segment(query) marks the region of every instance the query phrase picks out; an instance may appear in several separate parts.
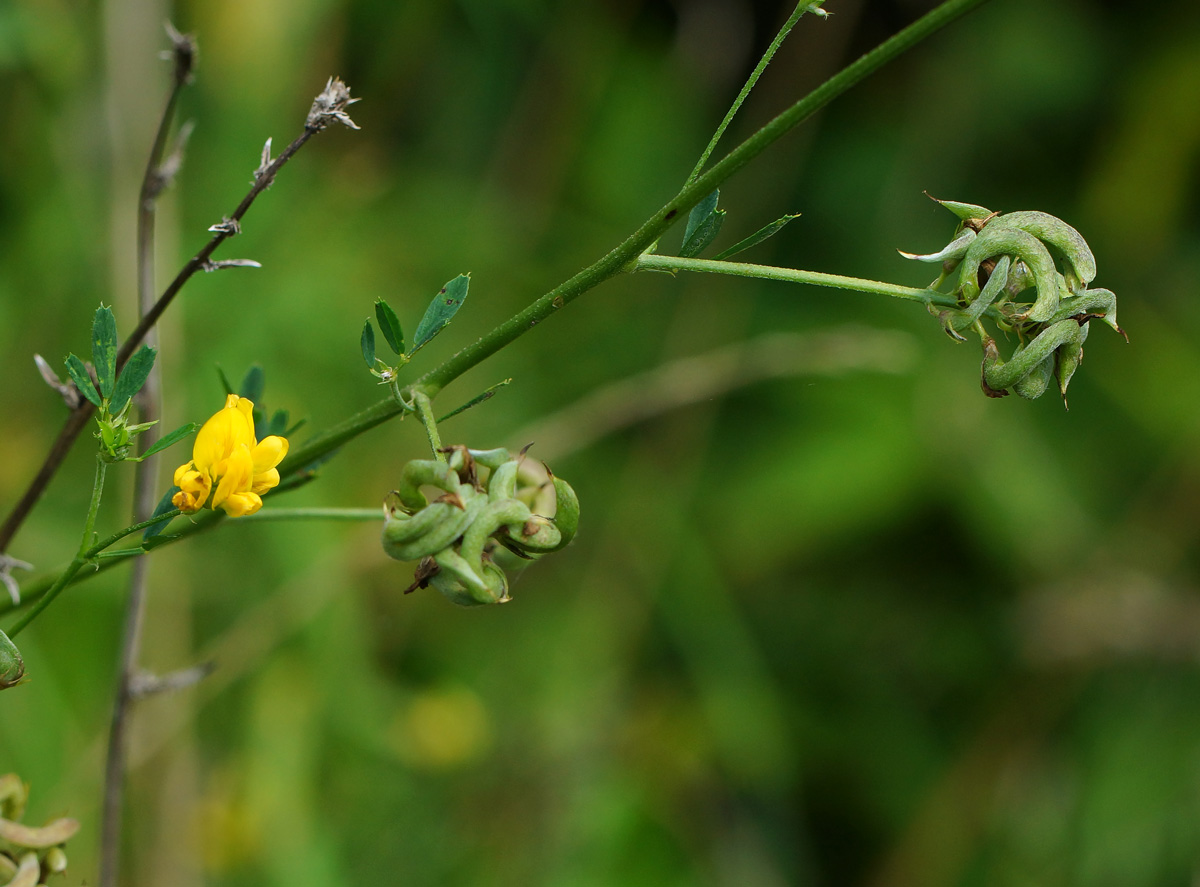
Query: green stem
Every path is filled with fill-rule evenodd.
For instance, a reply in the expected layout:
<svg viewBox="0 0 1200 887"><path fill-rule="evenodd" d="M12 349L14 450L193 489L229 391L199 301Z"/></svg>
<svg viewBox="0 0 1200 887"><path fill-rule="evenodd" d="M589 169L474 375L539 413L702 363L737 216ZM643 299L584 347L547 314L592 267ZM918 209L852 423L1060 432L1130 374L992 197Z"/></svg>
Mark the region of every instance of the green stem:
<svg viewBox="0 0 1200 887"><path fill-rule="evenodd" d="M954 296L931 289L920 289L879 281L780 267L712 260L653 255L644 255L638 258L634 270L679 271L705 272L806 284L889 296L896 298L952 308L958 305Z"/></svg>
<svg viewBox="0 0 1200 887"><path fill-rule="evenodd" d="M790 31L803 15L809 10L810 4L802 0L781 28L740 91L726 115L716 130L697 163L684 184L692 183L701 172L720 139Z"/></svg>
<svg viewBox="0 0 1200 887"><path fill-rule="evenodd" d="M85 526L78 553L76 558L85 558L85 553L93 542L95 524L102 495L106 472L107 464L103 458L97 455L93 488L86 519Z"/></svg>
<svg viewBox="0 0 1200 887"><path fill-rule="evenodd" d="M454 380L543 321L571 301L630 266L649 245L708 194L782 136L883 65L986 0L948 0L853 63L773 119L707 171L688 184L626 240L590 266L537 299L527 307L423 376L413 387L432 398ZM300 468L360 434L404 411L403 406L391 395L294 450L280 467L281 474Z"/></svg>
<svg viewBox="0 0 1200 887"><path fill-rule="evenodd" d="M106 461L97 455L93 487L79 550L76 556L36 605L19 620L8 632L9 638L14 638L56 598L87 561L90 555L96 520L102 496L107 466Z"/></svg>
<svg viewBox="0 0 1200 887"><path fill-rule="evenodd" d="M416 390L413 394L413 399L417 414L426 432L429 443L435 458L441 462L446 462L446 455L443 451L443 445L437 428L436 421L432 408L430 397L422 391Z"/></svg>
<svg viewBox="0 0 1200 887"><path fill-rule="evenodd" d="M293 508L266 508L254 514L239 519L239 523L246 522L253 522L295 520L321 520L355 522L382 521L383 513L379 507L373 508L298 507Z"/></svg>

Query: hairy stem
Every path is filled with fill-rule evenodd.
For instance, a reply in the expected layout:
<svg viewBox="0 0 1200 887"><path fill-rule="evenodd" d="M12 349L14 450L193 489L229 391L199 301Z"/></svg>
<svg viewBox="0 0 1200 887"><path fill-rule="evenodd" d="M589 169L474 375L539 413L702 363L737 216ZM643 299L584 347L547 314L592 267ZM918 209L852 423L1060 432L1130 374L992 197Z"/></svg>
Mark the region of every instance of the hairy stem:
<svg viewBox="0 0 1200 887"><path fill-rule="evenodd" d="M762 74L789 33L802 16L809 11L810 4L801 0L768 47L732 104L726 115L717 128L685 183L690 183L697 178L719 141Z"/></svg>
<svg viewBox="0 0 1200 887"><path fill-rule="evenodd" d="M579 273L542 295L521 311L417 380L410 388L434 398L447 385L542 322L565 305L624 270L636 269L639 255L697 203L781 137L843 93L905 51L987 0L948 0L854 62L774 118L708 170L690 182L618 246ZM293 450L280 467L281 474L300 468L364 432L404 412L404 407L391 395Z"/></svg>
<svg viewBox="0 0 1200 887"><path fill-rule="evenodd" d="M432 409L430 397L421 391L415 391L414 396L414 404L419 418L426 432L427 438L435 459L442 462L446 462L446 455L443 451L443 446Z"/></svg>

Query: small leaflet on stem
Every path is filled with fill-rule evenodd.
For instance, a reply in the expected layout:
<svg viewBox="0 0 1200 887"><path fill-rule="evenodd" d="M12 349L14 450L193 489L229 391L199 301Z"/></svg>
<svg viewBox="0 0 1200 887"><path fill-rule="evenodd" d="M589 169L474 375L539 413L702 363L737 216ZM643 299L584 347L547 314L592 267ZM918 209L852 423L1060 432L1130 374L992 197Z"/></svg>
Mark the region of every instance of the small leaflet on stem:
<svg viewBox="0 0 1200 887"><path fill-rule="evenodd" d="M272 142L272 138L268 137L263 147L258 168L254 171L254 180L256 184L260 182L263 177L267 175L273 162L271 156Z"/></svg>
<svg viewBox="0 0 1200 887"><path fill-rule="evenodd" d="M41 376L48 386L55 390L63 399L68 408L73 410L77 408L82 401L78 390L71 385L61 381L45 359L39 354L34 354L34 360Z"/></svg>
<svg viewBox="0 0 1200 887"><path fill-rule="evenodd" d="M19 605L21 600L18 582L11 574L12 569L19 569L30 572L34 569L33 565L5 554L0 553L0 581L7 589L14 607Z"/></svg>
<svg viewBox="0 0 1200 887"><path fill-rule="evenodd" d="M246 259L229 259L231 260L205 261L201 267L206 272L211 272L234 267L242 267L261 268L262 264L254 260Z"/></svg>

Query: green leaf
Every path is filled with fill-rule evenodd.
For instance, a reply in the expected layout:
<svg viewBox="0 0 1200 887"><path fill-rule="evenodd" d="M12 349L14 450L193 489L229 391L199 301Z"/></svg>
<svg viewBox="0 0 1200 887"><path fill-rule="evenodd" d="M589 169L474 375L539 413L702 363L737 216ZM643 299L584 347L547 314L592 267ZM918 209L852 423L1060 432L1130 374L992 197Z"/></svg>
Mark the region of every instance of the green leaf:
<svg viewBox="0 0 1200 887"><path fill-rule="evenodd" d="M118 345L115 319L110 308L102 306L95 313L92 330L92 346L93 362L101 394L106 398L111 398L114 386Z"/></svg>
<svg viewBox="0 0 1200 887"><path fill-rule="evenodd" d="M374 330L369 317L365 322L361 335L360 342L363 357L365 362L369 369L374 369L375 365L376 348Z"/></svg>
<svg viewBox="0 0 1200 887"><path fill-rule="evenodd" d="M725 210L715 210L696 230L690 239L686 240L681 248L679 256L688 258L697 256L707 248L718 234L726 214Z"/></svg>
<svg viewBox="0 0 1200 887"><path fill-rule="evenodd" d="M221 383L225 393L227 396L235 393L233 388L228 378L221 367L217 365L216 369Z"/></svg>
<svg viewBox="0 0 1200 887"><path fill-rule="evenodd" d="M753 234L714 256L714 260L724 260L748 249L764 241L780 231L785 226L800 215L800 213L786 215L768 224Z"/></svg>
<svg viewBox="0 0 1200 887"><path fill-rule="evenodd" d="M101 406L101 399L92 382L83 361L72 353L66 358L66 367L68 374L76 386L86 399L97 407Z"/></svg>
<svg viewBox="0 0 1200 887"><path fill-rule="evenodd" d="M302 427L307 424L308 419L300 419L283 433L282 436L289 438Z"/></svg>
<svg viewBox="0 0 1200 887"><path fill-rule="evenodd" d="M163 496L150 516L152 518L175 509L172 500L174 495L180 491L179 486L172 486ZM167 519L147 527L143 534L143 541L160 534L163 529L169 524L171 519Z"/></svg>
<svg viewBox="0 0 1200 887"><path fill-rule="evenodd" d="M490 387L480 394L471 400L436 420L439 424L489 399L495 395L498 390L508 385L512 382L511 378L502 381Z"/></svg>
<svg viewBox="0 0 1200 887"><path fill-rule="evenodd" d="M284 435L287 428L290 415L288 411L280 409L276 411L272 416L266 430L268 436L273 435Z"/></svg>
<svg viewBox="0 0 1200 887"><path fill-rule="evenodd" d="M114 415L119 414L132 397L142 388L152 369L156 358L156 350L143 344L130 358L123 368L112 392L110 403L110 412Z"/></svg>
<svg viewBox="0 0 1200 887"><path fill-rule="evenodd" d="M249 368L241 383L238 393L240 397L245 398L256 404L261 400L265 385L265 373L260 365L255 364Z"/></svg>
<svg viewBox="0 0 1200 887"><path fill-rule="evenodd" d="M446 283L430 303L418 326L414 339L414 343L409 353L410 357L442 331L461 307L467 296L470 279L469 274L463 274Z"/></svg>
<svg viewBox="0 0 1200 887"><path fill-rule="evenodd" d="M381 298L375 301L375 315L381 331L391 350L398 355L402 355L405 349L404 334L399 320L395 312L386 301Z"/></svg>
<svg viewBox="0 0 1200 887"><path fill-rule="evenodd" d="M691 210L685 229L683 241L686 244L717 209L719 198L719 189L715 189Z"/></svg>
<svg viewBox="0 0 1200 887"><path fill-rule="evenodd" d="M158 440L139 457L139 461L166 449L195 432L201 427L199 423L189 423L171 432Z"/></svg>

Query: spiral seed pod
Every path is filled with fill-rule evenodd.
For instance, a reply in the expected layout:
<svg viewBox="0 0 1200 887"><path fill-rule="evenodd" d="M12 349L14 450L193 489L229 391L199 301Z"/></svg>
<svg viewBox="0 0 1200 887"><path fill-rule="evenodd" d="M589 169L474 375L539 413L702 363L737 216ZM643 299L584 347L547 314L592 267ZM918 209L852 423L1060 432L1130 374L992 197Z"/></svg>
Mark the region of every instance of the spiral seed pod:
<svg viewBox="0 0 1200 887"><path fill-rule="evenodd" d="M6 689L21 683L25 676L25 666L19 651L15 644L0 630L0 690Z"/></svg>
<svg viewBox="0 0 1200 887"><path fill-rule="evenodd" d="M382 542L385 552L395 559L420 561L411 590L431 586L456 603L469 606L508 601L508 581L504 571L492 560L491 551L503 547L527 559L562 549L574 537L579 521L579 502L571 486L547 472L542 482L534 482L522 471L523 460L502 449L481 451L459 446L446 448L447 461L415 460L404 467L396 490L385 504ZM542 490L553 490L555 515L550 517L533 512L532 504L543 499ZM422 491L421 486L438 488L444 494L430 502ZM488 470L485 480L480 481L480 467Z"/></svg>
<svg viewBox="0 0 1200 887"><path fill-rule="evenodd" d="M958 298L958 308L932 310L949 336L962 342L961 332L973 327L979 333L984 352L981 385L987 395L1000 398L1012 392L1029 399L1042 395L1055 375L1065 402L1067 387L1081 362L1089 321L1097 318L1125 336L1116 319L1116 298L1110 290L1086 288L1096 276L1096 260L1081 233L1064 221L1041 211L1021 211L1001 214L973 204L937 200L961 221L950 243L943 250L923 255L901 253L914 261L943 261L943 275L930 287L936 289L951 271L958 269L954 293ZM1007 361L1001 359L995 339L983 327L985 317L995 322L1003 331L1015 333L1020 343ZM1033 303L1017 302L1031 287L1037 291Z"/></svg>

